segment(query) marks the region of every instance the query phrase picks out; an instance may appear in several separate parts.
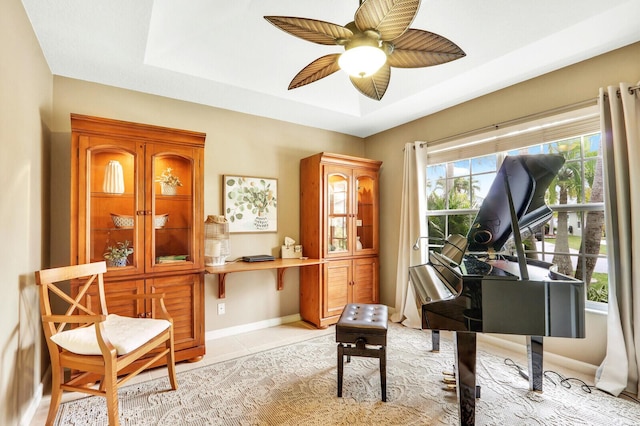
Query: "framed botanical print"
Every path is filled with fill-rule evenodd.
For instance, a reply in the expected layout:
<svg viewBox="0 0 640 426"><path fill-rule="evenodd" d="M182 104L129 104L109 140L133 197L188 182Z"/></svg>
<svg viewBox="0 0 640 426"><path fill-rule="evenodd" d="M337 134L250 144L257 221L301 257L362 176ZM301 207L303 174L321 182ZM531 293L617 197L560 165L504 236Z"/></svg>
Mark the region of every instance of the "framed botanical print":
<svg viewBox="0 0 640 426"><path fill-rule="evenodd" d="M229 222L229 232L233 233L266 232L277 232L277 179L273 178L255 177L231 175L223 175L223 205L225 216Z"/></svg>

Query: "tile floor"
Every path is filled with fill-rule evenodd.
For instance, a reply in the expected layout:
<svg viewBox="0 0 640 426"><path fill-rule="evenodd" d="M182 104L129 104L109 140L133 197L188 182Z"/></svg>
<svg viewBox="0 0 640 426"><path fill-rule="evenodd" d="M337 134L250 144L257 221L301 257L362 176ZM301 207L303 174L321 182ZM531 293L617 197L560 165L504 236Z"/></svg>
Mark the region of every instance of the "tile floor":
<svg viewBox="0 0 640 426"><path fill-rule="evenodd" d="M258 352L328 334L336 333L334 327L329 327L325 329L318 329L303 321L291 323L210 340L206 341L206 354L201 361L192 363L186 362L181 362L176 365L177 372L188 370ZM45 424L48 411L50 398L49 391L46 391L29 426L41 426ZM166 376L166 368L158 368L141 373L130 381L127 385ZM64 392L62 402L68 401L89 396L86 394L80 393Z"/></svg>

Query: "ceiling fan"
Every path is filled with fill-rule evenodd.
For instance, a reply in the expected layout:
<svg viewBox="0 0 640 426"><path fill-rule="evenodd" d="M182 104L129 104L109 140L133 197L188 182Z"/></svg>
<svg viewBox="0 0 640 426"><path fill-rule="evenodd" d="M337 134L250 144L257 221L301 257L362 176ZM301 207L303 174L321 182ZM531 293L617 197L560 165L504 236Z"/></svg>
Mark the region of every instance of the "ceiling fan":
<svg viewBox="0 0 640 426"><path fill-rule="evenodd" d="M463 50L446 38L431 32L409 28L417 13L420 5L420 0L361 0L353 21L343 26L319 20L303 18L276 16L264 16L266 20L287 33L318 44L344 46L346 52L325 55L313 61L299 72L289 84L289 90L303 86L328 76L341 69L349 73L352 84L364 95L375 100L381 100L387 89L390 78L390 67L405 68L416 68L442 64L467 56Z"/></svg>

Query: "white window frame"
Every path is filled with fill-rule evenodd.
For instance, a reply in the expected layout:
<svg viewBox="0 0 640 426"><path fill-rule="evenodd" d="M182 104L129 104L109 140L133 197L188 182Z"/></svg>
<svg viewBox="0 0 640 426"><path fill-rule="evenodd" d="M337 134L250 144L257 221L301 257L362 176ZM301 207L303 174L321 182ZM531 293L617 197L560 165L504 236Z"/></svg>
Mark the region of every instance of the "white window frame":
<svg viewBox="0 0 640 426"><path fill-rule="evenodd" d="M600 132L600 118L596 104L586 107L529 119L521 119L513 124L491 126L492 130L475 132L461 137L452 137L432 144L426 143L427 166L442 164L460 160L470 159L492 154L497 154L497 171L508 151L584 136ZM576 211L579 215L592 210L605 210L604 203L585 203L581 199L579 203L568 205L549 205L552 210ZM479 209L471 209L426 211L425 216L425 222L431 216L475 214ZM607 303L587 301L587 309L602 313L607 313ZM584 219L581 215L580 223Z"/></svg>

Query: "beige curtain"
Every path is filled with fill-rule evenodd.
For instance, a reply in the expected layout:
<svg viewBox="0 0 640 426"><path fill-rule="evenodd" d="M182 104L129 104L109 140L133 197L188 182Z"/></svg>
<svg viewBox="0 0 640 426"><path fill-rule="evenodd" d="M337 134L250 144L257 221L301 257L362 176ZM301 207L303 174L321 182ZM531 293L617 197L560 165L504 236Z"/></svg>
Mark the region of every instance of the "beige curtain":
<svg viewBox="0 0 640 426"><path fill-rule="evenodd" d="M609 273L609 287L607 341L606 357L596 373L596 387L617 396L625 390L634 394L638 394L638 375L640 364L640 189L638 185L640 181L640 99L638 88L622 82L618 87L600 88L601 127L605 168L607 222L606 226Z"/></svg>
<svg viewBox="0 0 640 426"><path fill-rule="evenodd" d="M409 266L420 264L422 260L421 251L411 249L418 237L427 235L425 218L426 210L425 188L426 170L426 144L422 142L414 142L405 144L404 151L403 186L402 191L400 224L399 233L396 288L395 312L390 319L395 322L401 322L406 326L414 328L421 328L421 318L413 296L413 290L409 288L408 271Z"/></svg>

